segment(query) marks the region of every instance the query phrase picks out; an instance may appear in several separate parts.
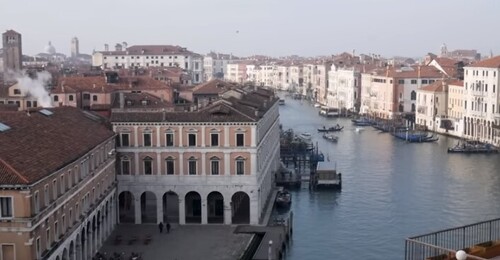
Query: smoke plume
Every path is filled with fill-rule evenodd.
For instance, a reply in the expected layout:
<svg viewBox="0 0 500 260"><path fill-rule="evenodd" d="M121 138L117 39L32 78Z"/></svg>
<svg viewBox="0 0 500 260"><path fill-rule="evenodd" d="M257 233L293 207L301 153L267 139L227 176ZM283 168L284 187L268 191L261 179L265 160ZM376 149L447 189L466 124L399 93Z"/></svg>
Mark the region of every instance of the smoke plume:
<svg viewBox="0 0 500 260"><path fill-rule="evenodd" d="M17 81L19 88L20 86L21 93L25 93L37 99L38 106L45 107L52 107L50 95L45 86L50 82L51 78L51 74L46 71L38 72L34 75L30 76L25 71L21 72L10 73L9 78Z"/></svg>

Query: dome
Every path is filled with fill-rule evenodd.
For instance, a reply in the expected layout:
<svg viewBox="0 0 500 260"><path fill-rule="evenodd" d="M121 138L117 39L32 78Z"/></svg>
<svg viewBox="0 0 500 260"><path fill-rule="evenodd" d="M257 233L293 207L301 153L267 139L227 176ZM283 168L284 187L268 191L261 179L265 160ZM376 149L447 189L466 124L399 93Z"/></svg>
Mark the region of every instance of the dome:
<svg viewBox="0 0 500 260"><path fill-rule="evenodd" d="M54 46L53 47L51 43L50 40L48 44L45 48L45 53L51 54L55 54L56 52L56 50Z"/></svg>

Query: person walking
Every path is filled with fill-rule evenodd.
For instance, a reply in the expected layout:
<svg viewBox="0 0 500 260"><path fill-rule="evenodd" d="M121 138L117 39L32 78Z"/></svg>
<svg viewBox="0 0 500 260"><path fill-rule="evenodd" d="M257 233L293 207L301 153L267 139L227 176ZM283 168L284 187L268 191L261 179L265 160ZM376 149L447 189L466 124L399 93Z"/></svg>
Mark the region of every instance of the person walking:
<svg viewBox="0 0 500 260"><path fill-rule="evenodd" d="M169 222L168 221L166 225L167 233L169 233L171 226Z"/></svg>
<svg viewBox="0 0 500 260"><path fill-rule="evenodd" d="M158 226L159 226L159 230L161 234L163 230L163 228L164 226L162 222L160 222Z"/></svg>

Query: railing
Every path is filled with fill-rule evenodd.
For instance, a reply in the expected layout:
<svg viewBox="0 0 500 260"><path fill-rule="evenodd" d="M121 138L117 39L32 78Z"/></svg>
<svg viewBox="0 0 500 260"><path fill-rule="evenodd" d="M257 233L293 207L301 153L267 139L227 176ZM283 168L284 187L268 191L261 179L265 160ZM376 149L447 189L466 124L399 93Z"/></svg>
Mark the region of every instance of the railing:
<svg viewBox="0 0 500 260"><path fill-rule="evenodd" d="M449 254L462 249L466 250L480 244L487 243L491 241L496 241L500 240L500 218L491 220L485 221L460 227L448 229L419 236L406 239L405 252L405 259L409 260L432 259L453 259L451 258L444 258L444 255ZM443 255L442 258L432 258L440 255ZM484 259L482 258L477 258L471 257L471 259Z"/></svg>

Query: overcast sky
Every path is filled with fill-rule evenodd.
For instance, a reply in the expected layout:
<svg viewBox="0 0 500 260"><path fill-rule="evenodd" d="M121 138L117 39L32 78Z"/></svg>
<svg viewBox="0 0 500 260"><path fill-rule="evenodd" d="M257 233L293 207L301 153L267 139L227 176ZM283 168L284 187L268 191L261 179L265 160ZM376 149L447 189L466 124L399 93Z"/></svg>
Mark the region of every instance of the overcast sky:
<svg viewBox="0 0 500 260"><path fill-rule="evenodd" d="M211 50L239 55L262 54L276 56L296 54L305 56L328 55L356 49L356 53L375 53L387 56L397 55L419 57L429 52L438 53L441 45L446 42L448 49L476 49L486 55L492 50L495 55L500 54L500 1L495 0L298 0L102 0L0 0L0 32L13 29L23 34L23 52L30 55L42 52L50 40L58 52L69 54L71 37L78 36L81 52L90 54L93 49L102 51L106 42L112 47L118 42L126 41L129 45L140 44L164 44L181 45L193 51L203 54Z"/></svg>

